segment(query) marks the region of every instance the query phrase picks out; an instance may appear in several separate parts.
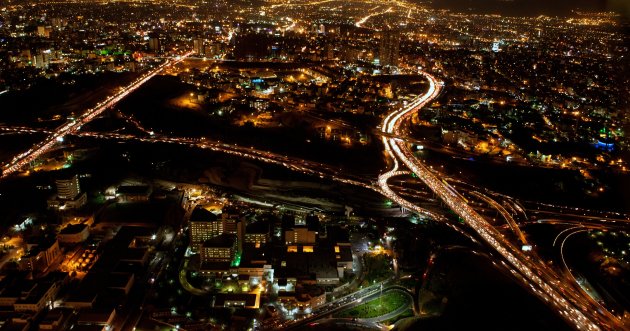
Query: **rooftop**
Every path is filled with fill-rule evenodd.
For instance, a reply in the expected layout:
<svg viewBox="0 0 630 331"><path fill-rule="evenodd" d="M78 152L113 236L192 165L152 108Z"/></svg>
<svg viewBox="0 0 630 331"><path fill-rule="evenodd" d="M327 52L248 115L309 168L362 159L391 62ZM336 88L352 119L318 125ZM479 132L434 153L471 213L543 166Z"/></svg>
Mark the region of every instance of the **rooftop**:
<svg viewBox="0 0 630 331"><path fill-rule="evenodd" d="M248 307L256 305L256 294L240 293L220 293L216 295L215 303L215 307L221 307L225 306L225 301L241 301L245 302L244 306Z"/></svg>
<svg viewBox="0 0 630 331"><path fill-rule="evenodd" d="M151 192L151 187L147 185L122 185L117 188L116 194L130 195L149 195Z"/></svg>
<svg viewBox="0 0 630 331"><path fill-rule="evenodd" d="M261 234L268 234L270 230L270 224L264 221L257 221L247 225L246 229L246 233Z"/></svg>
<svg viewBox="0 0 630 331"><path fill-rule="evenodd" d="M217 220L217 216L204 208L198 207L193 210L193 211L190 217L190 222L212 222Z"/></svg>
<svg viewBox="0 0 630 331"><path fill-rule="evenodd" d="M208 240L207 240L203 243L203 247L213 247L228 248L233 247L236 241L236 236L232 234L229 234L225 233L220 235L219 235Z"/></svg>
<svg viewBox="0 0 630 331"><path fill-rule="evenodd" d="M87 228L87 225L85 224L70 224L62 229L59 233L60 234L67 234L67 235L79 233L83 231L83 230Z"/></svg>

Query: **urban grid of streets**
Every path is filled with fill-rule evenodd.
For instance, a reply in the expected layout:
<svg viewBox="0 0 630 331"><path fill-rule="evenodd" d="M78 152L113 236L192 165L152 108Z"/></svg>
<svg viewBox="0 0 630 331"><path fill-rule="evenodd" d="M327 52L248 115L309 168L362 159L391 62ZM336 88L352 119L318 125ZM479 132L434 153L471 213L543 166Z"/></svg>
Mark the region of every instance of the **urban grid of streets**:
<svg viewBox="0 0 630 331"><path fill-rule="evenodd" d="M529 290L543 301L554 307L563 318L580 330L614 330L623 328L621 321L580 289L573 281L568 284L541 261L520 251L516 246L506 240L502 234L469 206L467 202L448 184L437 177L414 156L404 138L404 121L438 96L443 84L427 72L419 72L429 81L429 87L426 93L416 98L406 106L389 114L384 120L381 127L383 135L382 140L388 155L393 161L393 168L379 177L376 185L350 176L342 176L332 168L325 165L249 148L217 142L165 137L134 138L145 141L154 140L206 148L283 166L293 170L375 190L405 208L438 220L444 220L431 212L403 199L388 186L388 179L410 172L400 169L403 165L416 175L442 200L500 256L509 263L510 267L502 262L509 272ZM177 58L168 60L157 68L147 73L119 92L105 100L76 119L68 122L49 135L47 139L14 158L11 162L3 167L3 178L15 173L29 164L33 160L49 151L67 135L76 134L81 127L112 107L125 97L137 89L167 67L180 62L193 53L189 52ZM339 302L350 301L372 295L375 290L374 286L337 300L318 309L308 320L313 320L317 317L341 309ZM296 323L289 323L288 327L294 327ZM375 284L377 288L383 284ZM131 139L125 135L124 139Z"/></svg>

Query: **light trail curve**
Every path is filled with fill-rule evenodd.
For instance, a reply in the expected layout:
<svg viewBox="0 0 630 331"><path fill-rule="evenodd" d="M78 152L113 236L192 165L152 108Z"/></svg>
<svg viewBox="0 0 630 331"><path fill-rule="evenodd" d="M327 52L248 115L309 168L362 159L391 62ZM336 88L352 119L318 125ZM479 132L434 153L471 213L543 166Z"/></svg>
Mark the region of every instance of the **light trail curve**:
<svg viewBox="0 0 630 331"><path fill-rule="evenodd" d="M398 170L399 161L414 173L438 196L444 201L447 206L457 214L491 247L502 257L511 264L513 272L526 288L531 288L533 293L554 307L565 320L580 330L623 329L621 321L596 302L564 284L561 278L539 261L532 260L504 238L502 234L485 220L482 216L472 209L451 186L444 183L415 157L405 142L395 138L382 137L386 152L394 161L394 168L385 175L379 176L379 184L383 192L391 195L390 198L395 201L400 198L386 189L387 185L386 175ZM442 85L431 74L420 72L429 81L429 87L426 93L416 98L405 107L389 114L384 120L380 129L385 133L400 136L400 130L402 122L415 113L439 95Z"/></svg>

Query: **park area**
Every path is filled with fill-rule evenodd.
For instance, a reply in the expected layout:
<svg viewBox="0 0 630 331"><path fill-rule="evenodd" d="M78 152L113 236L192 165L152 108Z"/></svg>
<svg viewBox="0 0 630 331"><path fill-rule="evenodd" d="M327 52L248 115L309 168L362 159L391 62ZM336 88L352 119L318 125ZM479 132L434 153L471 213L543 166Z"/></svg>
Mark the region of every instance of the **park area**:
<svg viewBox="0 0 630 331"><path fill-rule="evenodd" d="M365 254L364 257L364 263L366 271L365 277L361 285L364 286L368 286L374 284L374 283L383 281L393 276L393 270L391 264L391 257L386 254Z"/></svg>
<svg viewBox="0 0 630 331"><path fill-rule="evenodd" d="M374 318L389 314L408 307L410 303L410 297L401 291L394 290L396 291L388 291L381 296L350 309L341 312L335 317L344 318Z"/></svg>

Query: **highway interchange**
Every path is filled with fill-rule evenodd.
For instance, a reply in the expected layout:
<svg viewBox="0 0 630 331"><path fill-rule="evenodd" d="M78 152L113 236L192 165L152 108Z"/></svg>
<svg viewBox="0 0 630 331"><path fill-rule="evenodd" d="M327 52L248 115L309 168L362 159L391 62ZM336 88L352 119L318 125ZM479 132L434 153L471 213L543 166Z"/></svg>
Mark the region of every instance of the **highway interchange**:
<svg viewBox="0 0 630 331"><path fill-rule="evenodd" d="M436 98L442 90L442 83L430 74L421 72L429 84L428 92L417 97L402 108L391 112L383 121L381 126L383 147L394 165L390 170L380 175L376 181L343 174L339 169L319 163L226 143L204 139L173 137L154 134L144 137L111 133L99 133L79 132L81 127L114 106L121 100L158 74L165 68L181 61L192 53L167 61L77 118L69 121L49 134L45 140L19 155L3 167L2 178L15 174L40 156L50 151L68 135L76 135L100 138L169 143L221 152L282 166L295 171L377 191L404 208L438 221L447 221L444 217L404 199L388 183L393 177L413 173L473 230L477 237L483 241L502 261L512 275L528 290L557 311L560 316L580 330L619 330L624 328L619 318L609 312L580 288L575 282L568 282L534 255L524 253L468 204L466 200L449 184L438 176L415 157L408 142L404 140L406 120ZM318 309L307 321L314 320L337 310L340 304L349 298L354 300L372 295L371 287L334 301ZM506 219L522 241L526 240L514 220ZM13 130L27 132L28 128L19 128ZM505 218L507 211L497 208ZM458 224L447 224L455 229ZM12 128L1 128L8 131Z"/></svg>
<svg viewBox="0 0 630 331"><path fill-rule="evenodd" d="M531 292L555 308L565 320L580 330L623 329L621 320L609 312L596 301L582 291L564 283L563 279L539 260L526 255L511 243L506 240L502 234L473 209L468 204L451 186L438 178L414 156L407 143L397 138L390 138L382 137L386 152L394 161L394 167L387 174L379 176L379 185L389 198L406 207L413 210L415 206L386 190L388 176L397 171L401 162L415 174L477 233L488 245L511 265L511 270L518 280L522 281L526 288L530 288ZM423 73L429 82L429 87L426 93L418 97L405 107L389 114L382 123L382 130L388 134L400 135L403 122L440 94L442 84L434 77L427 73Z"/></svg>

